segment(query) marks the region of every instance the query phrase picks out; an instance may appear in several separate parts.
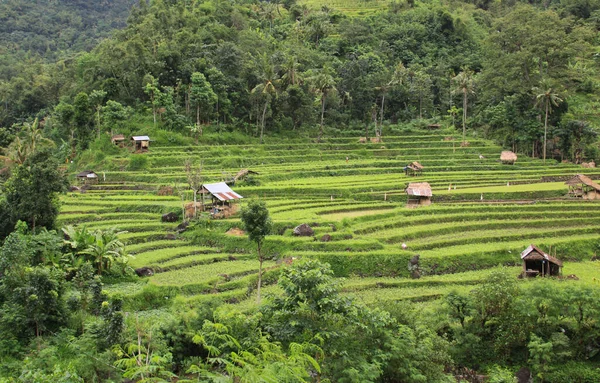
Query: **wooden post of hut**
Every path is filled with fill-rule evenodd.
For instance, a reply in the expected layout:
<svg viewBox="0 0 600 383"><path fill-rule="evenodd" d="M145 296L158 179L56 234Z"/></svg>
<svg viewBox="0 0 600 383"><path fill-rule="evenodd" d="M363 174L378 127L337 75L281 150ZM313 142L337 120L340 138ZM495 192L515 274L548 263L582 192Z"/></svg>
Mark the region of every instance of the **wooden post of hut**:
<svg viewBox="0 0 600 383"><path fill-rule="evenodd" d="M521 253L521 258L523 262L523 275L527 277L546 276L557 276L561 275L561 269L563 265L562 261L546 253L534 245L532 244Z"/></svg>
<svg viewBox="0 0 600 383"><path fill-rule="evenodd" d="M568 195L572 197L593 200L600 199L600 185L596 183L588 177L584 175L579 174L564 183L569 187Z"/></svg>

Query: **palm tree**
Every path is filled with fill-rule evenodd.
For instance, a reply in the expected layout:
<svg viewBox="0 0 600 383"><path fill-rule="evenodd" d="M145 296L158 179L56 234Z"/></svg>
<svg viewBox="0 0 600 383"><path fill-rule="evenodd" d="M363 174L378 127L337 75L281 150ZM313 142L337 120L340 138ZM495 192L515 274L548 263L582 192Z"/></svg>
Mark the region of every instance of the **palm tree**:
<svg viewBox="0 0 600 383"><path fill-rule="evenodd" d="M463 97L463 137L462 142L465 143L466 131L466 120L467 116L468 96L475 93L474 91L475 85L474 76L474 72L469 69L464 67L460 73L452 79L456 86L454 93L462 93Z"/></svg>
<svg viewBox="0 0 600 383"><path fill-rule="evenodd" d="M37 117L32 124L25 123L23 133L24 131L23 137L16 137L12 143L8 147L5 151L6 156L0 157L6 163L10 163L22 165L29 156L34 153L37 149L47 147L52 147L55 145L53 141L44 137L39 127L39 122Z"/></svg>
<svg viewBox="0 0 600 383"><path fill-rule="evenodd" d="M260 143L262 144L263 142L266 112L272 97L272 96L277 94L277 90L276 85L279 81L275 69L268 59L266 55L263 55L260 65L261 67L261 82L252 89L251 93L263 95L265 101L262 114L261 121Z"/></svg>
<svg viewBox="0 0 600 383"><path fill-rule="evenodd" d="M379 131L376 129L376 136L379 137L382 135L383 120L384 114L384 108L385 100L387 93L391 90L396 86L404 82L406 77L407 73L406 69L402 63L399 63L396 67L394 72L389 77L385 78L384 83L374 88L381 93L380 121Z"/></svg>
<svg viewBox="0 0 600 383"><path fill-rule="evenodd" d="M546 158L547 131L548 123L548 117L552 110L552 106L557 107L563 101L556 92L554 94L552 87L550 87L547 81L542 81L539 87L534 88L536 95L536 106L544 109L545 111L544 137L543 142L543 160L545 164Z"/></svg>
<svg viewBox="0 0 600 383"><path fill-rule="evenodd" d="M118 236L127 232L118 232L112 228L108 230L104 231L97 230L95 233L95 242L82 252L80 254L89 255L93 264L96 266L99 276L106 270L110 269L112 263L125 255L125 245L119 240Z"/></svg>
<svg viewBox="0 0 600 383"><path fill-rule="evenodd" d="M325 66L322 70L314 74L308 79L311 85L311 89L316 95L321 106L320 125L319 133L317 141L320 142L323 136L324 116L326 102L327 96L337 93L336 83L334 78L331 74L331 70Z"/></svg>

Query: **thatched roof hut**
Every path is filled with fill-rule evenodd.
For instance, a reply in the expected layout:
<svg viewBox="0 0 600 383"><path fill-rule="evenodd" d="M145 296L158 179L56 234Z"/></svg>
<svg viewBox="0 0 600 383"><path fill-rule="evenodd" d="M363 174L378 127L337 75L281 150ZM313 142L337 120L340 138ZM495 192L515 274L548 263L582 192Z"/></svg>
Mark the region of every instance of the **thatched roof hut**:
<svg viewBox="0 0 600 383"><path fill-rule="evenodd" d="M502 151L500 157L501 162L504 164L514 164L517 160L517 156L514 152L510 151Z"/></svg>
<svg viewBox="0 0 600 383"><path fill-rule="evenodd" d="M582 174L578 174L564 183L569 186L569 195L573 197L577 197L585 199L600 199L600 185L592 180L588 177Z"/></svg>
<svg viewBox="0 0 600 383"><path fill-rule="evenodd" d="M563 264L560 260L544 252L536 246L532 244L521 253L521 258L523 261L523 272L525 276L539 276L537 275L545 276L549 275L552 276L556 276L560 275Z"/></svg>
<svg viewBox="0 0 600 383"><path fill-rule="evenodd" d="M121 145L123 144L125 140L125 136L123 134L119 134L111 137L111 142L115 145Z"/></svg>
<svg viewBox="0 0 600 383"><path fill-rule="evenodd" d="M408 176L409 175L415 176L421 174L424 168L424 166L418 162L414 161L404 167L405 174Z"/></svg>
<svg viewBox="0 0 600 383"><path fill-rule="evenodd" d="M405 190L408 197L407 206L430 205L431 203L432 192L430 184L426 182L419 183L410 183Z"/></svg>

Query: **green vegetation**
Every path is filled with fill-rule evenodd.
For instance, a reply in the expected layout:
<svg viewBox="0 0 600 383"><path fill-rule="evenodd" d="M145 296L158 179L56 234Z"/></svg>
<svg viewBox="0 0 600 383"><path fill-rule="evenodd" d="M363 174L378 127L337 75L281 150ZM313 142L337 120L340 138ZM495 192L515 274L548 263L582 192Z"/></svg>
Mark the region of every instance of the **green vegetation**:
<svg viewBox="0 0 600 383"><path fill-rule="evenodd" d="M600 380L600 262L600 206L594 201L568 197L565 181L579 172L598 180L600 170L580 163L598 160L597 120L597 34L600 3L377 1L281 1L141 0L126 14L133 2L117 0L100 3L10 0L0 3L0 161L0 382L260 382L448 382L483 375L491 382L512 382L518 369L528 366L535 382L596 382ZM519 253L532 243L564 262L562 277L517 279L523 269ZM202 184L227 181L244 199L218 205L225 210L221 219L201 208L211 197L203 193ZM405 189L409 182L428 182L433 189L432 206L407 208ZM129 135L150 135L150 149L133 153ZM520 156L514 165L501 164L499 154L509 148ZM424 165L423 174L410 177L404 167L415 160ZM95 170L99 179L75 179L82 170ZM123 148L110 140L117 133L126 136Z"/></svg>

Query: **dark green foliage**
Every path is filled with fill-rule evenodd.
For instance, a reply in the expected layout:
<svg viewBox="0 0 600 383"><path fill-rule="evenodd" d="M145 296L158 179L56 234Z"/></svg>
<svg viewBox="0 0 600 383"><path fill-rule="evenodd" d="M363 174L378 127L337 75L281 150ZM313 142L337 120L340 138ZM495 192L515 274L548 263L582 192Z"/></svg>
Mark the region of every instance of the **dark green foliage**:
<svg viewBox="0 0 600 383"><path fill-rule="evenodd" d="M51 230L54 226L59 204L57 194L66 190L67 184L66 178L58 169L58 163L47 150L32 154L23 165L17 167L11 177L4 186L5 198L2 209L7 209L8 213L1 213L9 218L8 223L4 223L8 232L0 233L0 238L4 237L11 231L18 220L25 222L34 230L44 227Z"/></svg>

